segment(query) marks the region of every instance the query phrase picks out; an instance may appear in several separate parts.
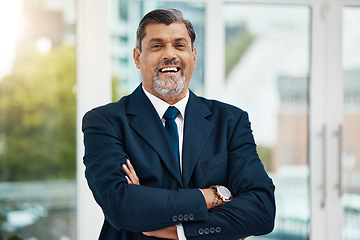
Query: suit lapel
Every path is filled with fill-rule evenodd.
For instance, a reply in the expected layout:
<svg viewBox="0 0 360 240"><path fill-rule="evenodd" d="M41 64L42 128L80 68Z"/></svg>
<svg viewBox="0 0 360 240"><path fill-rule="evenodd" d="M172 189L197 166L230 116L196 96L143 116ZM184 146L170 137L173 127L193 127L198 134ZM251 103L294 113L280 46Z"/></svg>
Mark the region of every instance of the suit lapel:
<svg viewBox="0 0 360 240"><path fill-rule="evenodd" d="M182 177L184 186L187 186L192 174L195 167L199 159L201 153L212 131L214 124L209 121L206 117L212 114L206 105L204 105L202 101L191 92L190 93L190 97L186 108L185 119L184 131L183 148L183 166Z"/></svg>
<svg viewBox="0 0 360 240"><path fill-rule="evenodd" d="M161 120L158 115L155 109L149 100L144 93L140 85L131 95L129 101L129 106L127 112L130 127L138 134L157 152L161 159L172 174L176 179L181 186L183 186L180 172L178 164L172 151L172 148L167 136Z"/></svg>

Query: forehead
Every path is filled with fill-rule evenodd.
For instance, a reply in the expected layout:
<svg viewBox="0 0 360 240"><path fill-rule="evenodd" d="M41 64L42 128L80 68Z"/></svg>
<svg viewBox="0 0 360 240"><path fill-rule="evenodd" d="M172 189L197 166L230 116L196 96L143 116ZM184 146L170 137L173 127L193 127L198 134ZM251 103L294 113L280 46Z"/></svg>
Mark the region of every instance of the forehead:
<svg viewBox="0 0 360 240"><path fill-rule="evenodd" d="M154 23L148 24L145 28L145 36L142 41L146 42L151 41L155 39L157 40L161 40L165 41L167 40L184 39L190 42L191 40L187 29L184 23L176 22L169 25L168 25L161 23Z"/></svg>

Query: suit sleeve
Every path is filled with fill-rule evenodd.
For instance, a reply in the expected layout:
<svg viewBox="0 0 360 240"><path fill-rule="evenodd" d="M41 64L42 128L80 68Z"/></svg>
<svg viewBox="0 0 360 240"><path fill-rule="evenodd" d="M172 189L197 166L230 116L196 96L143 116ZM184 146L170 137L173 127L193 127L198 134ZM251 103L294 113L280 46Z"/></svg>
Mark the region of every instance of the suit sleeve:
<svg viewBox="0 0 360 240"><path fill-rule="evenodd" d="M247 113L243 111L236 124L228 127L229 134L228 145L228 185L234 196L233 200L209 211L209 216L208 220L183 224L187 239L212 239L216 240L223 239L238 239L253 235L258 235L270 233L274 226L275 210L274 187L272 181L268 176L258 156Z"/></svg>
<svg viewBox="0 0 360 240"><path fill-rule="evenodd" d="M85 148L84 163L86 167L85 173L90 189L91 189L95 199L102 209L106 219L113 227L119 230L125 230L135 232L151 231L175 225L180 222L176 216L180 213L189 213L188 221L202 221L208 219L208 213L206 208L206 204L201 192L197 189L190 189L168 190L139 185L129 185L125 178L125 173L120 166L125 163L128 157L125 152L121 141L119 135L108 120L97 111L93 110L85 115L83 119L84 142Z"/></svg>

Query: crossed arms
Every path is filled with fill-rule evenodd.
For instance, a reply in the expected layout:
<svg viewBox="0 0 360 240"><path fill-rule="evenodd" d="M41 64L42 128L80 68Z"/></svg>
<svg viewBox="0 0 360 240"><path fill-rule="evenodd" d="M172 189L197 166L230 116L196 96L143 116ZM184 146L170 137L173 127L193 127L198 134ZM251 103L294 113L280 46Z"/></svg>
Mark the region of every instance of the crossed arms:
<svg viewBox="0 0 360 240"><path fill-rule="evenodd" d="M208 188L206 189L201 189L202 192L204 196L206 204L208 210L221 205L224 203L222 199L218 196L213 188ZM144 235L149 236L160 238L171 239L178 239L177 230L176 226L171 226L166 228L148 232L143 232ZM135 170L130 161L131 160L127 160L126 164L123 164L122 167L126 174L127 174L125 177L129 185L130 184L140 185L140 181L137 175Z"/></svg>
<svg viewBox="0 0 360 240"><path fill-rule="evenodd" d="M85 148L84 162L86 166L86 177L96 200L103 210L107 222L115 229L119 231L141 232L147 235L159 234L158 230L166 229L172 234L175 229L174 225L182 223L187 238L206 239L236 239L252 235L264 234L272 231L275 211L273 191L274 187L272 182L265 172L261 163L256 153L256 149L246 113L241 114L236 121L219 125L215 130L217 135L229 132L231 136L227 139L222 137L216 138L216 148L220 148L220 154L210 156L209 165L199 164L194 171L194 188L181 189L177 188L172 177L161 172L153 174L153 169L160 169L164 167L157 154L147 145L142 145L141 149L135 147L137 142L144 141L130 130L121 127L129 125L125 119L105 116L101 109L90 111L84 118L83 125ZM222 184L229 188L235 199L225 204L219 201L217 207L210 208L214 198L212 190L206 188L214 184ZM130 158L137 175L141 177L142 185L138 185L129 168L130 174L121 167ZM214 151L211 143L205 151ZM206 234L206 230L212 232L216 228L216 234ZM203 188L203 194L199 191L197 187ZM156 174L160 174L162 178L158 178ZM165 187L159 184L169 184ZM129 141L135 142L130 146ZM204 176L205 170L208 175Z"/></svg>

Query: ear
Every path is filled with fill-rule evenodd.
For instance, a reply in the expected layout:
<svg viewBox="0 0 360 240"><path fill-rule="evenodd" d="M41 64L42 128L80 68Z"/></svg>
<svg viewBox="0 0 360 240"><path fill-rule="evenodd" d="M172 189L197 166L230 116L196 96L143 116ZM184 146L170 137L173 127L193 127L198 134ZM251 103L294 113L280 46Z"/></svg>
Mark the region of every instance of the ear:
<svg viewBox="0 0 360 240"><path fill-rule="evenodd" d="M136 67L136 68L140 69L140 65L139 58L141 53L139 49L138 48L134 48L133 53L133 57Z"/></svg>
<svg viewBox="0 0 360 240"><path fill-rule="evenodd" d="M196 68L197 56L197 52L195 46L193 49L193 54L194 64L194 68Z"/></svg>

